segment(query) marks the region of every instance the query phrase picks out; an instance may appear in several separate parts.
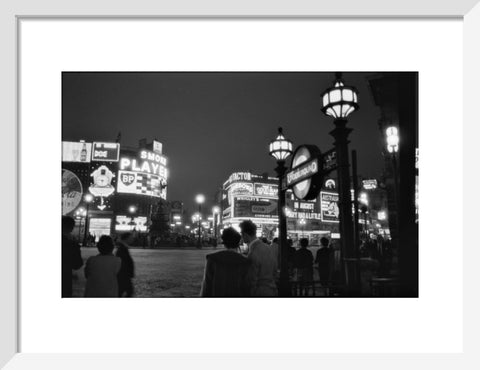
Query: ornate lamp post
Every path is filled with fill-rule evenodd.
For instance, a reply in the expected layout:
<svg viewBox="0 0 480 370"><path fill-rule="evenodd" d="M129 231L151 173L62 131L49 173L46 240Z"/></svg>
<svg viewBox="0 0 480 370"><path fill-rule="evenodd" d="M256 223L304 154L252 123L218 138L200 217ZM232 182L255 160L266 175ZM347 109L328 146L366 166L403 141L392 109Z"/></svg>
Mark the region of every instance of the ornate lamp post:
<svg viewBox="0 0 480 370"><path fill-rule="evenodd" d="M336 79L333 87L326 90L322 95L323 105L322 112L326 115L334 118L335 129L330 132L330 135L334 137L338 168L337 169L340 209L340 227L342 251L345 267L346 280L347 286L351 294L356 286L356 272L357 264L354 239L350 185L348 137L352 129L346 127L347 121L346 117L359 108L358 101L358 93L355 88L346 86L343 81L341 73L336 73Z"/></svg>
<svg viewBox="0 0 480 370"><path fill-rule="evenodd" d="M277 165L275 169L278 177L278 205L279 231L280 269L279 296L291 296L289 285L287 251L287 228L285 210L285 198L286 190L282 184L286 170L285 163L286 159L293 153L293 147L292 142L283 136L282 128L277 129L279 133L276 139L269 144L269 154L276 159Z"/></svg>
<svg viewBox="0 0 480 370"><path fill-rule="evenodd" d="M399 193L398 182L397 163L396 154L399 148L399 143L398 128L394 126L391 126L386 129L387 151L391 154L393 171L394 178L395 198L396 204L398 209L399 203L398 195Z"/></svg>
<svg viewBox="0 0 480 370"><path fill-rule="evenodd" d="M93 195L89 193L88 193L84 196L84 200L86 203L85 223L83 246L86 246L87 244L87 235L89 227L89 208L90 204L93 200Z"/></svg>
<svg viewBox="0 0 480 370"><path fill-rule="evenodd" d="M218 206L214 206L212 209L213 216L214 230L215 246L217 242L217 231L218 225L217 218L220 212L220 208Z"/></svg>
<svg viewBox="0 0 480 370"><path fill-rule="evenodd" d="M199 213L198 220L198 236L197 247L200 248L201 248L201 222L200 224L201 216L201 204L204 203L205 199L205 196L202 194L198 194L195 199L198 205L198 215Z"/></svg>

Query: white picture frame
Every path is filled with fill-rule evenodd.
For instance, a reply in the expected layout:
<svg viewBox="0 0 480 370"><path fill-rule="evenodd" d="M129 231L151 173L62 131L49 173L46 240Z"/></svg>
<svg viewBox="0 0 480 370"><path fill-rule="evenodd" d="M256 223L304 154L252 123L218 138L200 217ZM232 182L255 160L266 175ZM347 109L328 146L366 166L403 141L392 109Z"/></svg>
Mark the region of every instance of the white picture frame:
<svg viewBox="0 0 480 370"><path fill-rule="evenodd" d="M8 369L44 368L50 369L115 367L120 369L127 368L158 368L160 360L165 367L219 367L244 368L253 364L257 366L271 366L273 360L276 365L300 368L319 365L331 368L396 368L433 366L441 368L477 368L480 363L475 352L480 327L478 317L480 307L476 293L479 276L476 261L480 260L475 232L478 227L475 216L480 206L476 188L480 178L476 170L478 157L476 138L479 137L478 119L475 115L480 78L479 65L480 6L477 0L462 0L443 2L421 0L392 2L340 0L335 2L309 3L297 2L293 5L286 1L243 1L236 7L220 1L203 1L201 7L194 1L162 3L155 2L133 3L120 8L112 1L85 1L79 6L55 0L40 6L35 1L20 0L7 0L2 2L0 15L2 29L0 33L3 49L0 90L2 99L1 115L3 119L1 127L3 141L0 150L2 157L6 159L6 169L0 186L4 195L3 210L0 217L6 233L0 260L0 283L2 295L0 322L0 365ZM21 143L17 143L19 114L18 101L18 21L30 17L41 18L110 17L261 17L306 18L310 17L411 18L464 18L464 103L463 140L464 229L456 231L464 235L464 351L460 354L408 354L402 355L354 354L346 356L341 354L281 355L256 354L247 356L242 355L193 354L186 356L179 354L159 354L145 355L125 354L65 355L25 353L19 352L18 289L19 285L18 244L22 237L18 226L19 214L18 154Z"/></svg>

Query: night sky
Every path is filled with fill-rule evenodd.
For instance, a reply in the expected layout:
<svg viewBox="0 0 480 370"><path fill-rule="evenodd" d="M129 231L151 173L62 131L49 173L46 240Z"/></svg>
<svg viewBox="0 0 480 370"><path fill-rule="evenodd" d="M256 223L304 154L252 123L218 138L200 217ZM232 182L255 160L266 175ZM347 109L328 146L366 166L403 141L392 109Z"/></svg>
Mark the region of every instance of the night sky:
<svg viewBox="0 0 480 370"><path fill-rule="evenodd" d="M149 142L156 138L163 143L163 153L168 159L169 174L167 200L182 200L189 210L193 212L195 194L205 194L207 208L212 205L215 192L232 172L249 170L257 174L267 172L274 177L275 160L268 155L268 143L276 137L278 127L282 126L286 137L293 141L294 147L303 144L316 144L323 153L333 147L333 138L328 134L333 128L333 119L321 113L321 93L333 85L334 73L269 73L64 73L62 92L62 135L64 141L115 141L120 130L122 145L137 147L139 139L144 138ZM344 73L345 84L358 88L360 110L349 116L349 126L354 130L350 136L350 149L357 149L359 175L366 177L378 177L382 170L382 146L384 141L378 128L379 111L373 102L366 77L372 73Z"/></svg>

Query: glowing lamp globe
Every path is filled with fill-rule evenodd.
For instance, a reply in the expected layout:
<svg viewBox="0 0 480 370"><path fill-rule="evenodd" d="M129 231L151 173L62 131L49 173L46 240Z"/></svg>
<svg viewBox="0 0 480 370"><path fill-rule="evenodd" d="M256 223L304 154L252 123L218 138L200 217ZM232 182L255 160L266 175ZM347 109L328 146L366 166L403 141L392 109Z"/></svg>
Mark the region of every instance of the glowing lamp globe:
<svg viewBox="0 0 480 370"><path fill-rule="evenodd" d="M398 129L394 126L393 126L386 128L387 142L387 148L389 153L395 153L398 151L399 143Z"/></svg>
<svg viewBox="0 0 480 370"><path fill-rule="evenodd" d="M323 105L322 111L323 113L336 119L344 119L353 112L359 109L358 100L358 93L356 89L345 85L341 77L341 73L337 73L335 82L333 87L326 90L322 95Z"/></svg>
<svg viewBox="0 0 480 370"><path fill-rule="evenodd" d="M291 141L287 139L283 136L282 128L280 127L278 130L279 134L276 139L272 141L269 145L269 154L274 157L278 161L285 161L293 152L293 146Z"/></svg>
<svg viewBox="0 0 480 370"><path fill-rule="evenodd" d="M201 194L198 194L196 197L196 201L198 204L202 204L205 200L205 196Z"/></svg>

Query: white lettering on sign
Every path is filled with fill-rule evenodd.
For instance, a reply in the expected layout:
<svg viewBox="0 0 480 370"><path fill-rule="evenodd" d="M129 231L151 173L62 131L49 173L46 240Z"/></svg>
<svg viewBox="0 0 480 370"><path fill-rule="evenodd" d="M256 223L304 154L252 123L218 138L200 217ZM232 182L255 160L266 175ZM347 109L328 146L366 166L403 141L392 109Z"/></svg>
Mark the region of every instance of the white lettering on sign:
<svg viewBox="0 0 480 370"><path fill-rule="evenodd" d="M247 172L237 172L230 175L229 180L229 182L238 181L251 181L251 173Z"/></svg>
<svg viewBox="0 0 480 370"><path fill-rule="evenodd" d="M295 170L295 169L288 173L287 176L287 185L289 185L296 181L304 179L318 172L318 169L317 160L315 160L311 162L304 166L300 165L301 167Z"/></svg>
<svg viewBox="0 0 480 370"><path fill-rule="evenodd" d="M94 152L94 156L98 158L107 158L108 152L106 151L101 151L95 150Z"/></svg>
<svg viewBox="0 0 480 370"><path fill-rule="evenodd" d="M120 160L120 164L119 169L124 170L138 172L142 172L157 175L164 179L168 179L167 178L166 158L165 157L155 153L144 150L140 152L140 160L123 157Z"/></svg>

